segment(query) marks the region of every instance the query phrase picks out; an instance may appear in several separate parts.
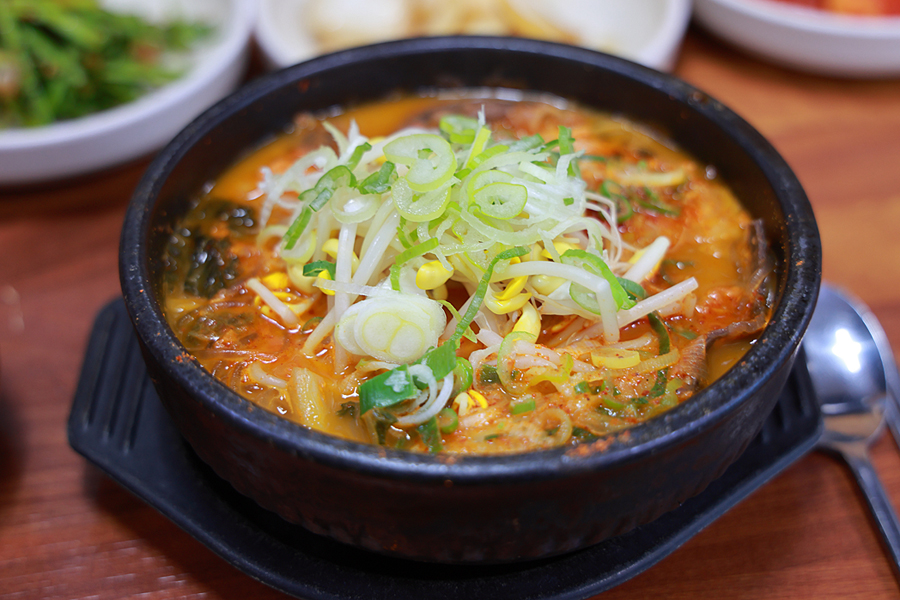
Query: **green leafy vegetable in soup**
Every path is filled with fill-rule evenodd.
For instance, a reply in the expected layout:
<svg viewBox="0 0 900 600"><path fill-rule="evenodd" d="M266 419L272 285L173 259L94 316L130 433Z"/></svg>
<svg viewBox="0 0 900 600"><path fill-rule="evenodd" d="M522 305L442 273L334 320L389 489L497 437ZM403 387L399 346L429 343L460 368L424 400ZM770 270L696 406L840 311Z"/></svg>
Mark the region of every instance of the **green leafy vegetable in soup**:
<svg viewBox="0 0 900 600"><path fill-rule="evenodd" d="M250 400L293 421L343 437L414 451L470 453L517 452L583 442L632 426L684 401L731 366L749 347L770 316L772 262L760 227L709 169L636 124L551 98L527 97L512 101L474 95L449 98L405 98L352 109L336 116L300 115L294 130L243 160L215 182L174 230L166 258L165 290L167 318L183 343L215 376Z"/></svg>

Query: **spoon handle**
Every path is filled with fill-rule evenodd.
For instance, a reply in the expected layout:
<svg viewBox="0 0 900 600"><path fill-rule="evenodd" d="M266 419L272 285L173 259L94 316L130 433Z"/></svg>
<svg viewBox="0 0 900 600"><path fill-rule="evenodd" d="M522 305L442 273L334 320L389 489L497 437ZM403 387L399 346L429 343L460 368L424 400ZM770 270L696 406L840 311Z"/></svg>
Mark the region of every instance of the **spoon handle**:
<svg viewBox="0 0 900 600"><path fill-rule="evenodd" d="M858 444L855 448L842 452L843 457L851 468L876 520L884 542L891 556L893 568L896 576L900 579L900 522L894 509L869 459L868 454L863 444Z"/></svg>
<svg viewBox="0 0 900 600"><path fill-rule="evenodd" d="M885 419L897 447L900 448L900 398L891 390L886 406L885 413Z"/></svg>

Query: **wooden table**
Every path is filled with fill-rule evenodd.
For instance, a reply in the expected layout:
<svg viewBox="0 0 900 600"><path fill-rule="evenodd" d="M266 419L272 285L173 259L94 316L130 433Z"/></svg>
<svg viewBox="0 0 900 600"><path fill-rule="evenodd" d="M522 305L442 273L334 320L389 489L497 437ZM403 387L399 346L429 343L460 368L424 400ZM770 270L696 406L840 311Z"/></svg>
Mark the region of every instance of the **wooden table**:
<svg viewBox="0 0 900 600"><path fill-rule="evenodd" d="M26 189L0 191L0 599L132 598L279 598L284 596L236 570L77 455L67 444L66 423L89 331L97 311L118 294L117 251L119 230L127 200L147 163L141 162L72 181ZM692 28L685 43L676 73L735 109L772 141L798 174L814 205L823 238L825 278L853 291L874 309L896 348L900 342L900 80L847 82L789 72L746 57ZM802 459L653 568L605 594L603 598L897 598L900 592L863 502L846 467L830 457L815 452ZM887 435L873 447L874 462L891 497L900 502L900 453Z"/></svg>

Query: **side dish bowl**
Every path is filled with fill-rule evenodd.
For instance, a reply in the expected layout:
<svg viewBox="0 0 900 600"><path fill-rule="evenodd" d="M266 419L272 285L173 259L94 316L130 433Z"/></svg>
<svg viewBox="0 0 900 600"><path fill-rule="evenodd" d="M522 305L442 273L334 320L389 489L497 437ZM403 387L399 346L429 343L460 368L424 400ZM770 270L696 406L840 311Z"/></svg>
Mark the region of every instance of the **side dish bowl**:
<svg viewBox="0 0 900 600"><path fill-rule="evenodd" d="M632 0L628 2L617 2L590 0L571 0L562 3L537 0L516 0L512 5L532 9L556 27L573 34L578 45L611 53L653 68L668 71L673 67L691 15L691 0ZM320 0L261 0L255 36L266 64L273 68L285 67L321 54L308 14L313 3ZM395 38L406 30L404 26L394 23L380 31L372 27L364 28L365 36L374 42ZM345 2L363 9L366 5L366 0ZM354 20L348 19L344 26L351 26Z"/></svg>
<svg viewBox="0 0 900 600"><path fill-rule="evenodd" d="M894 77L900 73L900 17L846 15L770 0L696 0L694 10L695 19L704 27L741 49L775 63L795 69L822 75L845 77Z"/></svg>
<svg viewBox="0 0 900 600"><path fill-rule="evenodd" d="M205 0L198 2L182 3L171 0L149 3L132 0L106 0L102 4L110 10L139 15L154 22L162 22L170 15L213 25L213 33L189 53L187 70L180 78L126 104L77 118L34 128L0 129L0 185L20 185L70 177L127 162L161 148L197 115L232 91L244 75L256 12L256 0Z"/></svg>
<svg viewBox="0 0 900 600"><path fill-rule="evenodd" d="M289 521L355 546L408 558L453 563L517 561L559 554L593 544L652 520L704 489L744 451L777 401L813 311L821 276L820 244L812 210L797 179L769 143L738 116L712 98L677 79L621 59L573 46L511 38L454 37L405 40L334 53L267 75L214 106L182 131L155 159L136 190L126 216L121 242L120 273L125 302L140 340L151 377L174 422L198 455L238 490ZM687 402L632 430L581 446L505 456L422 455L345 441L297 425L255 407L212 377L182 347L167 324L160 307L161 256L174 221L184 213L191 197L243 154L288 126L296 113L378 99L398 91L408 92L457 87L499 86L548 92L614 113L620 113L659 129L700 160L713 165L754 216L763 220L777 260L777 299L771 322L739 364Z"/></svg>

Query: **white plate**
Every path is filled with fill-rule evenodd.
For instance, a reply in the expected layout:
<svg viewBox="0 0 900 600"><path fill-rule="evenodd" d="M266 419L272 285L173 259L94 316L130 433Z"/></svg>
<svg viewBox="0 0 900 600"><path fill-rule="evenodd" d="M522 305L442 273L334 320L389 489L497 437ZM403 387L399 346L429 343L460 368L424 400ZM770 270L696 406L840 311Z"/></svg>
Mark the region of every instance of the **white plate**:
<svg viewBox="0 0 900 600"><path fill-rule="evenodd" d="M796 69L819 74L844 77L891 77L900 75L900 17L869 17L844 15L767 0L695 0L695 14L697 21L711 31L742 49L775 63Z"/></svg>
<svg viewBox="0 0 900 600"><path fill-rule="evenodd" d="M208 22L217 28L212 38L203 42L190 57L191 65L183 77L130 103L83 117L36 128L0 130L0 185L26 184L72 176L119 164L157 150L201 112L235 88L244 72L257 8L257 0L172 0L148 2L144 0L103 0L112 11L137 12L148 18L159 20L168 8L177 16Z"/></svg>
<svg viewBox="0 0 900 600"><path fill-rule="evenodd" d="M691 12L691 0L566 0L562 2L547 0L512 0L530 6L558 26L576 35L580 45L616 54L659 70L669 70L673 67ZM269 68L281 68L312 57L320 53L309 27L308 11L312 1L329 2L345 2L349 0L260 0L260 13L256 30L256 39ZM388 0L356 0L360 4L360 11L369 12L375 2ZM381 24L372 30L386 31L391 29L390 24ZM366 18L381 18L385 13L375 13Z"/></svg>

